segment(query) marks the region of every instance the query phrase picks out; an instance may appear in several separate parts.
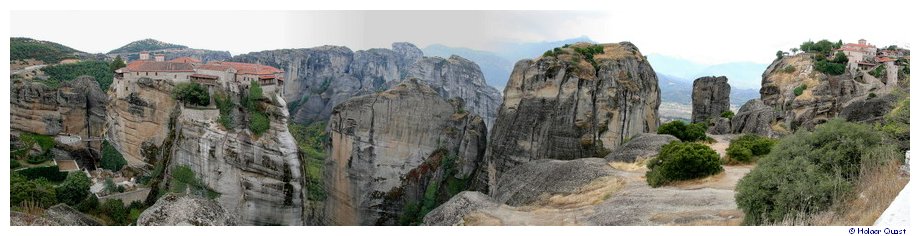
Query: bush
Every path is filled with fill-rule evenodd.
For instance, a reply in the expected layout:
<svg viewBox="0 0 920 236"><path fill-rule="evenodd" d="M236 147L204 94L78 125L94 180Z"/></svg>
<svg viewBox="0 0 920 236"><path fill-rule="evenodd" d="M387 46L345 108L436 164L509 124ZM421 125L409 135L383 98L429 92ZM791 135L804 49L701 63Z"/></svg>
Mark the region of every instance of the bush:
<svg viewBox="0 0 920 236"><path fill-rule="evenodd" d="M123 166L127 164L127 162L124 158L121 153L116 150L108 141L103 141L103 148L102 157L100 163L100 167L112 171L117 171L121 170Z"/></svg>
<svg viewBox="0 0 920 236"><path fill-rule="evenodd" d="M205 87L199 84L195 83L178 83L173 90L173 97L178 100L187 103L199 106L208 106L210 103L210 97L209 93Z"/></svg>
<svg viewBox="0 0 920 236"><path fill-rule="evenodd" d="M884 64L880 65L873 70L868 73L874 77L879 78L886 76L887 70L886 66Z"/></svg>
<svg viewBox="0 0 920 236"><path fill-rule="evenodd" d="M55 188L56 195L59 202L74 206L82 202L90 193L91 180L81 171L76 171L68 174L64 182L59 185Z"/></svg>
<svg viewBox="0 0 920 236"><path fill-rule="evenodd" d="M731 119L733 118L735 114L733 113L735 112L733 112L729 110L730 111L725 111L720 114L721 117Z"/></svg>
<svg viewBox="0 0 920 236"><path fill-rule="evenodd" d="M128 215L129 214L128 210L124 206L124 202L120 199L107 199L100 207L101 212L109 217L113 220L116 225L126 225L130 224L130 221Z"/></svg>
<svg viewBox="0 0 920 236"><path fill-rule="evenodd" d="M796 69L795 68L795 67L791 65L786 65L788 66L784 67L783 72L786 73L794 73Z"/></svg>
<svg viewBox="0 0 920 236"><path fill-rule="evenodd" d="M325 149L326 141L329 137L325 130L326 122L318 122L308 125L304 125L291 122L288 127L297 144L299 150L303 155L305 183L307 191L307 199L311 201L322 201L326 199L326 193L323 187L323 180L324 162L326 155Z"/></svg>
<svg viewBox="0 0 920 236"><path fill-rule="evenodd" d="M31 180L27 179L27 177L15 172L11 174L10 191L10 206L18 206L25 202L30 202L36 204L40 207L45 208L55 204L57 200L54 189L50 182L42 178Z"/></svg>
<svg viewBox="0 0 920 236"><path fill-rule="evenodd" d="M41 148L42 152L46 151L54 147L55 143L54 138L50 136L30 133L22 133L19 138L26 148L30 148L37 143Z"/></svg>
<svg viewBox="0 0 920 236"><path fill-rule="evenodd" d="M667 134L672 135L683 141L688 142L698 141L707 139L705 132L706 130L706 124L698 123L688 125L682 121L676 120L663 125L658 127L658 134Z"/></svg>
<svg viewBox="0 0 920 236"><path fill-rule="evenodd" d="M50 150L45 150L42 154L29 156L27 160L27 163L32 164L40 164L49 161L53 158L52 154Z"/></svg>
<svg viewBox="0 0 920 236"><path fill-rule="evenodd" d="M249 128L252 132L258 135L262 134L268 130L270 126L270 122L267 116L261 112L256 111L251 113L250 119Z"/></svg>
<svg viewBox="0 0 920 236"><path fill-rule="evenodd" d="M228 96L222 93L217 93L214 97L215 102L220 114L218 121L224 128L228 129L232 129L236 127L235 122L234 124L235 118L233 115L233 111L236 106L233 103Z"/></svg>
<svg viewBox="0 0 920 236"><path fill-rule="evenodd" d="M893 145L888 145L884 136L865 125L845 122L838 118L816 127L814 132L800 131L779 141L771 152L759 161L757 166L747 175L740 180L736 188L737 193L735 198L738 205L745 213L744 223L748 225L776 223L789 218L806 217L826 209L848 193L864 168L881 165L899 155Z"/></svg>
<svg viewBox="0 0 920 236"><path fill-rule="evenodd" d="M759 157L768 154L775 143L773 139L752 134L747 134L737 139L732 140L729 146L726 150L727 157L732 160L744 163L755 161L752 157Z"/></svg>
<svg viewBox="0 0 920 236"><path fill-rule="evenodd" d="M794 89L794 91L793 91L795 96L799 96L803 94L805 90L806 88L807 90L807 86L806 84L802 84Z"/></svg>
<svg viewBox="0 0 920 236"><path fill-rule="evenodd" d="M205 186L196 176L193 170L187 166L181 165L174 167L170 173L171 177L170 183L171 187L170 192L188 194L205 197L212 199L216 198L219 195Z"/></svg>
<svg viewBox="0 0 920 236"><path fill-rule="evenodd" d="M884 123L881 125L880 130L893 140L894 140L898 147L899 151L903 152L909 149L910 141L910 119L909 97L899 101L897 106L884 116Z"/></svg>
<svg viewBox="0 0 920 236"><path fill-rule="evenodd" d="M713 175L722 172L723 168L721 167L718 154L707 146L699 143L673 141L662 147L657 158L651 160L648 165L649 170L646 174L646 178L649 185L653 187L658 187L673 181L693 179Z"/></svg>
<svg viewBox="0 0 920 236"><path fill-rule="evenodd" d="M14 159L11 159L10 162L11 169L16 169L22 166L20 165L22 164L18 163L20 162Z"/></svg>
<svg viewBox="0 0 920 236"><path fill-rule="evenodd" d="M99 199L94 195L96 194L89 194L88 197L84 198L75 208L82 212L87 213L94 211L98 208L99 204Z"/></svg>
<svg viewBox="0 0 920 236"><path fill-rule="evenodd" d="M44 166L27 168L22 170L16 171L21 175L30 180L44 179L53 182L57 182L64 181L67 177L67 172L60 172L56 164L51 166Z"/></svg>
<svg viewBox="0 0 920 236"><path fill-rule="evenodd" d="M815 62L815 69L823 73L833 75L840 75L846 72L846 63L836 63L828 61L823 59L820 59Z"/></svg>

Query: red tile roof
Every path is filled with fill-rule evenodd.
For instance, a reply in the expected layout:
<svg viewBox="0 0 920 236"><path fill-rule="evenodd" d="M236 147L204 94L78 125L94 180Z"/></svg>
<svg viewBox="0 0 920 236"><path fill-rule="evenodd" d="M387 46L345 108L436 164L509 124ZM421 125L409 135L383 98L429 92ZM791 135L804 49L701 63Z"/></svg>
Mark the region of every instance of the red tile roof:
<svg viewBox="0 0 920 236"><path fill-rule="evenodd" d="M896 60L891 58L885 57L880 57L876 58L876 61L882 63L880 62L885 62L896 61Z"/></svg>
<svg viewBox="0 0 920 236"><path fill-rule="evenodd" d="M236 69L238 74L268 75L269 74L282 73L283 71L274 67L270 66L254 64L249 63L229 62L216 62L215 64L225 65Z"/></svg>
<svg viewBox="0 0 920 236"><path fill-rule="evenodd" d="M213 63L209 63L207 64L201 64L196 66L197 69L211 70L218 71L226 71L230 69L231 68L230 66Z"/></svg>
<svg viewBox="0 0 920 236"><path fill-rule="evenodd" d="M169 61L169 62L173 62L188 63L200 63L201 61L197 59L189 57L180 57L170 60Z"/></svg>
<svg viewBox="0 0 920 236"><path fill-rule="evenodd" d="M193 72L194 68L192 64L188 63L173 62L157 61L141 61L139 60L131 62L124 68L128 70L125 72Z"/></svg>

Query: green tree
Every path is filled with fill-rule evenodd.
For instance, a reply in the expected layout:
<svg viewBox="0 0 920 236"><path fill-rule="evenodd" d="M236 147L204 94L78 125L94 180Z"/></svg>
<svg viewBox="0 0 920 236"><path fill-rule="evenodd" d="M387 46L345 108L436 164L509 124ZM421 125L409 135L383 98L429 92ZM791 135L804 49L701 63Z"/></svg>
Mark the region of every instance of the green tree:
<svg viewBox="0 0 920 236"><path fill-rule="evenodd" d="M709 147L703 144L688 142L673 141L663 146L657 157L651 160L648 164L649 171L646 174L646 178L649 185L653 187L658 187L673 181L694 179L712 175L719 173L723 171L719 159L719 155Z"/></svg>
<svg viewBox="0 0 920 236"><path fill-rule="evenodd" d="M257 111L250 114L250 119L249 128L254 134L260 135L267 131L270 127L270 122L267 116L260 112Z"/></svg>
<svg viewBox="0 0 920 236"><path fill-rule="evenodd" d="M70 172L64 182L57 186L55 190L58 201L72 206L75 206L85 199L90 193L91 180L81 171L77 171L73 172Z"/></svg>
<svg viewBox="0 0 920 236"><path fill-rule="evenodd" d="M41 70L50 78L42 81L52 87L59 87L60 82L73 80L83 76L89 76L98 82L100 87L105 92L112 83L114 76L108 63L104 61L95 61L90 60L73 63L52 65L44 67Z"/></svg>
<svg viewBox="0 0 920 236"><path fill-rule="evenodd" d="M123 201L120 199L108 199L99 207L102 213L108 216L113 220L115 224L120 225L126 225L130 224L129 220L128 211L125 207Z"/></svg>
<svg viewBox="0 0 920 236"><path fill-rule="evenodd" d="M115 72L115 70L125 67L126 67L126 63L125 62L121 57L119 54L118 56L116 56L112 63L111 62L110 68L113 73Z"/></svg>
<svg viewBox="0 0 920 236"><path fill-rule="evenodd" d="M782 50L778 50L776 53L777 60L778 59L783 58L783 52Z"/></svg>
<svg viewBox="0 0 920 236"><path fill-rule="evenodd" d="M121 153L111 145L108 141L104 141L103 144L102 157L100 161L100 167L108 170L115 171L119 171L123 166L127 164L127 162Z"/></svg>
<svg viewBox="0 0 920 236"><path fill-rule="evenodd" d="M39 207L46 208L56 203L57 199L54 188L51 183L43 178L33 180L29 180L25 177L15 172L11 173L10 192L10 203L12 207L18 206L24 202L30 202L38 205Z"/></svg>
<svg viewBox="0 0 920 236"><path fill-rule="evenodd" d="M195 83L178 83L173 90L173 97L178 100L187 103L199 106L208 106L210 103L210 97L209 93L205 87L199 84Z"/></svg>

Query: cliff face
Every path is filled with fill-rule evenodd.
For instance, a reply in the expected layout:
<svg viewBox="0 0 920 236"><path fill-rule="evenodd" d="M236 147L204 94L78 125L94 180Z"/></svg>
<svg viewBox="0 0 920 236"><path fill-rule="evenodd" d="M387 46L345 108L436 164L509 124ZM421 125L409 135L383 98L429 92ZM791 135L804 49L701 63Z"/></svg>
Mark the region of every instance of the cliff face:
<svg viewBox="0 0 920 236"><path fill-rule="evenodd" d="M851 68L845 73L840 75L830 75L816 71L811 53L803 53L798 55L785 57L775 60L763 74L761 93L761 100L765 106L772 108L775 112L775 118L771 123L771 130L780 135L788 133L801 128L811 129L815 126L839 115L843 108L856 101L866 101L870 95L879 96L890 93L898 88L898 82L897 73L888 73L881 78L874 77L866 70ZM897 65L889 65L891 71L898 71Z"/></svg>
<svg viewBox="0 0 920 236"><path fill-rule="evenodd" d="M692 95L692 123L704 122L720 117L721 113L726 111L730 111L730 86L727 81L727 78L723 76L717 77L702 77L694 80Z"/></svg>
<svg viewBox="0 0 920 236"><path fill-rule="evenodd" d="M461 99L443 100L437 92L421 81L414 79L408 79L388 90L378 94L356 97L336 106L328 126L332 140L331 157L326 159L325 184L328 194L325 206L326 223L332 225L393 225L407 222L399 217L424 212L466 187L485 152L486 138L486 127L481 117L462 110L463 104Z"/></svg>
<svg viewBox="0 0 920 236"><path fill-rule="evenodd" d="M101 138L105 121L106 106L108 99L95 80L90 77L81 77L74 80L64 82L57 88L52 88L44 84L27 80L16 80L11 84L10 113L11 129L47 135L78 135L85 138L88 136Z"/></svg>
<svg viewBox="0 0 920 236"><path fill-rule="evenodd" d="M226 129L218 124L219 112L213 105L206 108L189 108L177 103L170 94L174 85L167 81L142 79L134 80L116 79L110 92L113 100L109 105L108 140L123 153L132 165L156 164L165 161L165 167L188 166L205 186L217 194L216 200L225 210L239 219L241 225L303 225L302 176L300 163L295 142L287 129L287 111L281 98L276 96L278 103L262 101L260 106L267 107L267 115L270 121L270 129L261 135L255 135L244 129Z"/></svg>
<svg viewBox="0 0 920 236"><path fill-rule="evenodd" d="M650 65L632 43L624 42L616 44L602 44L603 52L593 55L593 59L580 52L597 47L589 44L578 44L560 49L552 55L545 55L534 60L522 60L516 64L504 93L504 99L494 126L486 158L488 168L481 168L476 189L485 190L485 184L494 186L495 177L512 167L531 160L542 159L571 159L605 156L607 151L620 145L623 140L636 134L656 131L658 123L659 90L656 76Z"/></svg>
<svg viewBox="0 0 920 236"><path fill-rule="evenodd" d="M458 97L463 99L470 110L474 113L482 116L486 123L487 127L491 127L497 114L497 109L500 105L501 95L495 88L487 85L484 77L478 65L467 59L457 56L452 56L447 59L436 57L429 57L418 61L408 69L408 77L417 78L423 80L436 90L441 97L448 98Z"/></svg>
<svg viewBox="0 0 920 236"><path fill-rule="evenodd" d="M337 105L352 97L370 94L390 88L409 76L428 82L446 99L460 97L467 101L467 109L485 117L490 123L500 98L498 91L486 85L479 67L467 60L457 57L448 59L424 57L422 51L410 43L394 43L391 49L374 49L353 51L346 47L334 46L326 46L304 49L289 49L257 52L236 56L232 60L236 61L266 64L285 70L285 100L289 101L294 121L304 123L329 119L333 108Z"/></svg>

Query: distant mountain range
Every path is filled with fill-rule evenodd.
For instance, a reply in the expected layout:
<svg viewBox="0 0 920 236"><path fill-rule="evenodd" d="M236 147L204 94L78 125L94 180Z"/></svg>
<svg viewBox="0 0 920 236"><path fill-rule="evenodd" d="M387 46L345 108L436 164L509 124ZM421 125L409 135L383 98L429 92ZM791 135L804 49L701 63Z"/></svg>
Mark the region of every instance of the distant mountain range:
<svg viewBox="0 0 920 236"><path fill-rule="evenodd" d="M657 73L657 68L655 68L659 81L659 86L661 90L661 96L662 102L669 102L683 104L690 104L693 84L694 81L660 73ZM751 99L755 99L760 97L759 89L739 88L732 86L730 94L730 103L734 106L740 106Z"/></svg>
<svg viewBox="0 0 920 236"><path fill-rule="evenodd" d="M702 64L679 58L658 54L648 54L647 58L657 73L668 75L676 78L691 82L697 78L705 76L725 76L729 78L729 83L733 89L737 88L746 89L759 89L761 84L762 74L765 70L768 64L761 64L750 62L733 62L711 65Z"/></svg>
<svg viewBox="0 0 920 236"><path fill-rule="evenodd" d="M479 65L489 85L494 87L503 92L503 90L516 62L523 59L535 58L541 55L547 50L567 44L573 44L579 42L595 42L585 36L575 38L556 41L551 41L527 43L505 43L500 46L501 50L493 52L460 47L452 47L440 44L436 44L430 45L422 49L425 55L430 56L437 56L447 58L452 55L457 55L469 59Z"/></svg>

